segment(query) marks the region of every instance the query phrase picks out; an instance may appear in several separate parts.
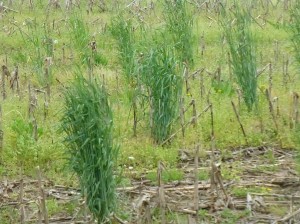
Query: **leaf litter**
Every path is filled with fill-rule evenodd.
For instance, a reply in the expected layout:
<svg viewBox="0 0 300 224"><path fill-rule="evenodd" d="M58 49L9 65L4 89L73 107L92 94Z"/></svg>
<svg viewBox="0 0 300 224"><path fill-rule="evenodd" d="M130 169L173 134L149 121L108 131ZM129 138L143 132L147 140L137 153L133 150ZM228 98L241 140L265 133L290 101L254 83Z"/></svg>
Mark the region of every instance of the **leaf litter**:
<svg viewBox="0 0 300 224"><path fill-rule="evenodd" d="M230 156L222 156L220 149L214 152L216 158L213 164L214 169L212 173L210 157L198 158L198 163L190 149L178 151L178 169L184 170L184 178L176 181L164 182L161 177L162 170L168 170L161 162L157 174L158 179L155 183L147 179L146 173L142 174L137 178L132 178L130 186L116 188L120 203L120 213L110 215L115 223L224 223L224 211L229 210L233 213L241 211L247 211L244 216L237 219L234 223L300 223L300 178L296 171L293 159L296 154L295 150L284 149L261 146L257 147L239 148L233 149ZM0 182L0 212L7 209L15 213L14 217L6 215L11 224L17 221L12 218L20 217L22 207L25 223L37 223L41 212L39 181L25 176L22 180L11 180L5 179ZM42 186L46 201L55 201L61 210L54 212L49 212L49 203L48 207L49 223L95 223L87 209L79 189L56 184L43 178ZM201 179L195 178L195 171L199 177L199 172L208 172L207 178ZM240 168L240 172L234 176L237 163ZM22 204L20 198L20 191L23 184ZM173 214L175 218L171 221L168 214ZM225 169L229 170L229 178L227 178ZM65 209L72 204L74 209ZM125 210L128 216L121 215ZM40 221L44 222L44 218L40 216ZM212 154L208 150L207 155Z"/></svg>

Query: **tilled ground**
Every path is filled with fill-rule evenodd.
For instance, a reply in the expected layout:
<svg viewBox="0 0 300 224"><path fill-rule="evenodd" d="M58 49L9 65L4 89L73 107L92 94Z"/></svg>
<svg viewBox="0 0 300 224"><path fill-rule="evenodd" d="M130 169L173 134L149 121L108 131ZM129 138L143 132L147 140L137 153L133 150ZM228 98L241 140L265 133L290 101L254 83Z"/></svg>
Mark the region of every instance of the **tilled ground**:
<svg viewBox="0 0 300 224"><path fill-rule="evenodd" d="M258 223L300 223L300 179L295 169L293 158L297 152L292 150L280 149L268 147L248 147L250 148L233 149L231 154L225 154L217 150L214 153L214 161L210 160L212 152L206 152L207 157L203 156L197 160L190 150L179 150L178 169L185 171L182 180L165 183L161 177L162 172L168 172L167 168L160 164L157 173L157 179L156 184L146 178L147 175L141 175L131 181L131 186L118 188L118 194L120 201L121 213L113 218L115 223ZM46 180L39 181L23 178L23 181L1 181L0 186L0 223L20 223L21 217L27 223L43 223L46 214L43 208L43 200L46 200L49 223L93 223L78 189L61 186ZM210 173L204 178L200 178L202 173ZM43 199L41 191L45 192Z"/></svg>

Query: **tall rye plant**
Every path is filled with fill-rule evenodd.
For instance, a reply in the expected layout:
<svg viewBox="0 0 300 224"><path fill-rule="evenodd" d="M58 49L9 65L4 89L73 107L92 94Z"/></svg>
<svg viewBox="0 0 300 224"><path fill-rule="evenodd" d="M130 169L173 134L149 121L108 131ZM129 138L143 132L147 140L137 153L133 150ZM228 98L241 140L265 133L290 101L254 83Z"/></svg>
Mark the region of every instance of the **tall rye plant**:
<svg viewBox="0 0 300 224"><path fill-rule="evenodd" d="M193 25L193 21L192 16L187 8L187 0L177 0L173 1L165 0L165 18L166 22L167 30L171 35L172 41L174 42L177 55L180 62L184 62L189 65L193 65L194 61L193 60L193 37L192 33Z"/></svg>
<svg viewBox="0 0 300 224"><path fill-rule="evenodd" d="M134 37L132 21L131 20L127 20L121 15L114 19L112 23L110 28L112 36L113 36L117 43L119 56L119 61L122 67L124 77L128 88L127 92L130 103L133 110L134 115L134 119L133 128L134 136L136 136L137 114L137 104L138 98L140 94L140 81L138 77L137 68L136 56L135 37Z"/></svg>
<svg viewBox="0 0 300 224"><path fill-rule="evenodd" d="M54 42L51 31L50 32L48 17L46 15L45 21L42 26L35 17L35 19L31 21L29 20L23 23L25 27L26 25L27 30L25 33L22 28L18 25L17 27L21 35L25 45L30 49L30 50L24 54L28 56L27 64L29 61L32 65L32 69L37 76L38 80L42 86L50 81L45 78L44 71L44 65L46 57L53 57L53 52ZM19 57L19 63L21 58L20 55L23 55L23 52L18 52ZM51 78L51 70L49 70L49 76ZM22 61L25 62L25 60Z"/></svg>
<svg viewBox="0 0 300 224"><path fill-rule="evenodd" d="M235 1L234 6L230 12L224 10L222 11L223 17L221 24L223 28L224 32L229 48L231 59L231 63L233 73L234 73L238 83L242 90L244 100L247 107L250 112L254 106L257 102L257 70L255 50L255 46L252 32L250 27L251 25L251 16L249 10L243 8Z"/></svg>
<svg viewBox="0 0 300 224"><path fill-rule="evenodd" d="M133 30L132 21L120 16L113 20L111 28L111 32L116 41L118 46L119 58L126 81L129 88L128 92L134 113L136 115L137 102L140 96L145 95L145 86L148 91L150 110L150 121L151 135L155 142L159 144L162 143L169 138L173 126L178 115L178 103L181 97L182 87L182 78L179 74L179 69L184 61L187 64L193 64L192 37L192 17L187 13L186 2L182 0L173 2L165 1L166 21L166 32L163 33L163 38L156 36L149 40L143 31L141 34L143 40L136 40ZM140 49L143 54L137 55L137 49Z"/></svg>
<svg viewBox="0 0 300 224"><path fill-rule="evenodd" d="M91 54L90 52L91 52L88 46L91 39L89 32L88 26L85 24L83 19L81 15L74 13L70 18L69 22L70 26L69 25L70 30L71 42L72 42L74 47L79 53L80 62L89 66Z"/></svg>
<svg viewBox="0 0 300 224"><path fill-rule="evenodd" d="M295 56L298 63L300 66L300 2L298 1L297 0L292 10L291 11L291 16L292 22L290 26L290 31L292 35L292 40Z"/></svg>
<svg viewBox="0 0 300 224"><path fill-rule="evenodd" d="M118 17L114 19L110 28L111 32L117 43L119 55L119 60L123 70L124 76L125 74L126 79L129 83L134 82L136 73L135 72L135 40L133 32L133 28L131 20L127 20L122 16L118 16Z"/></svg>
<svg viewBox="0 0 300 224"><path fill-rule="evenodd" d="M63 129L66 134L66 142L69 150L71 165L78 176L80 181L82 191L86 198L87 204L89 209L94 215L98 219L98 223L102 223L115 208L115 181L113 172L114 164L119 149L113 143L112 131L113 125L113 120L112 113L108 101L107 94L104 88L95 81L88 81L79 74L70 87L65 93L65 102L64 115L62 121L63 125Z"/></svg>
<svg viewBox="0 0 300 224"><path fill-rule="evenodd" d="M178 70L174 50L170 46L161 43L153 46L143 60L143 66L142 73L144 82L149 89L150 101L150 110L152 127L151 128L151 134L156 143L161 143L168 139L171 133L171 131L179 111L178 104L181 95L182 85L182 79L180 75L178 75Z"/></svg>
<svg viewBox="0 0 300 224"><path fill-rule="evenodd" d="M75 49L79 54L79 58L80 62L79 63L87 66L91 74L94 65L96 65L103 64L103 65L107 64L107 62L105 58L92 47L92 41L95 41L95 37L93 37L90 33L88 25L84 22L84 19L83 19L81 14L79 13L74 12L70 17L69 22L69 30L72 44Z"/></svg>

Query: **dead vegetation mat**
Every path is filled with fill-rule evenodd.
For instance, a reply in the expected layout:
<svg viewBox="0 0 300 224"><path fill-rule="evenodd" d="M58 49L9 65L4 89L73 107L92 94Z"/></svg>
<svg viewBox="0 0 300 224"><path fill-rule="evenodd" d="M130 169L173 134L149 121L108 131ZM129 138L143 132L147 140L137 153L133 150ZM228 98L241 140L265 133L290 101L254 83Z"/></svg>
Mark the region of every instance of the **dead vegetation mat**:
<svg viewBox="0 0 300 224"><path fill-rule="evenodd" d="M253 147L232 149L230 154L225 154L218 150L214 151L213 162L210 156L199 157L190 150L178 150L178 169L184 172L184 179L164 183L161 173L169 169L159 162L157 173L157 181L148 180L146 173L131 179L131 185L117 188L117 192L120 203L119 210L116 215L112 214L113 223L275 223L300 223L300 178L295 169L294 158L297 151L265 146L261 147ZM0 184L0 223L94 223L80 194L80 189L61 186L42 178L33 179L25 177L20 180L3 180ZM201 173L208 173L207 178L201 178ZM211 155L211 151L206 154Z"/></svg>

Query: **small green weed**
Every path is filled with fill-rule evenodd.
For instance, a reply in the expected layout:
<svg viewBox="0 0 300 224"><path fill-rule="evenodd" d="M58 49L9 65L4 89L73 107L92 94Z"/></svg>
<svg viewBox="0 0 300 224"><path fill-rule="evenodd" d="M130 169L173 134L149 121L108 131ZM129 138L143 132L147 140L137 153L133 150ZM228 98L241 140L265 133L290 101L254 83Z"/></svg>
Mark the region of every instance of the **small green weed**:
<svg viewBox="0 0 300 224"><path fill-rule="evenodd" d="M270 149L265 153L264 158L268 160L266 161L271 164L275 164L276 159L272 150Z"/></svg>
<svg viewBox="0 0 300 224"><path fill-rule="evenodd" d="M57 200L55 199L50 199L46 201L46 205L48 212L48 214L50 217L62 211L62 206L58 204Z"/></svg>
<svg viewBox="0 0 300 224"><path fill-rule="evenodd" d="M289 213L289 209L288 206L283 206L275 205L271 205L273 206L269 206L267 209L267 211L274 215L281 217L282 217L288 214Z"/></svg>
<svg viewBox="0 0 300 224"><path fill-rule="evenodd" d="M0 218L1 224L9 224L14 223L16 222L14 221L19 219L19 213L17 209L6 207L2 207L0 211Z"/></svg>
<svg viewBox="0 0 300 224"><path fill-rule="evenodd" d="M247 195L247 193L270 193L271 189L270 188L262 187L233 187L233 189L231 191L232 194L237 197L246 197Z"/></svg>
<svg viewBox="0 0 300 224"><path fill-rule="evenodd" d="M14 150L5 151L8 157L10 156L16 160L15 163L19 166L23 166L24 170L27 171L33 170L39 163L42 156L40 146L38 145L33 136L33 128L31 124L23 119L19 118L14 120L11 126L12 134L10 140L10 147ZM43 132L42 129L38 129L39 136L41 136Z"/></svg>
<svg viewBox="0 0 300 224"><path fill-rule="evenodd" d="M178 169L167 169L162 172L162 180L165 182L179 181L183 179L184 175L184 172L182 170ZM157 181L157 173L156 171L152 171L152 172L147 173L146 178L150 180L154 183L158 182Z"/></svg>
<svg viewBox="0 0 300 224"><path fill-rule="evenodd" d="M209 171L207 170L201 170L199 171L198 172L198 177L200 181L204 181L209 179L210 177Z"/></svg>
<svg viewBox="0 0 300 224"><path fill-rule="evenodd" d="M201 221L206 222L211 221L211 217L208 211L204 209L200 209L198 212L199 217Z"/></svg>
<svg viewBox="0 0 300 224"><path fill-rule="evenodd" d="M221 173L223 178L226 180L239 180L242 173L242 168L241 168L235 164L232 164L230 167L224 164L221 169Z"/></svg>
<svg viewBox="0 0 300 224"><path fill-rule="evenodd" d="M224 224L229 224L236 223L241 219L249 215L249 211L248 210L242 211L233 211L227 208L223 210L220 215L221 215L222 220L221 223Z"/></svg>
<svg viewBox="0 0 300 224"><path fill-rule="evenodd" d="M270 164L266 165L261 165L257 166L253 169L254 171L263 172L267 171L272 172L274 172L279 170L279 166L277 165Z"/></svg>

